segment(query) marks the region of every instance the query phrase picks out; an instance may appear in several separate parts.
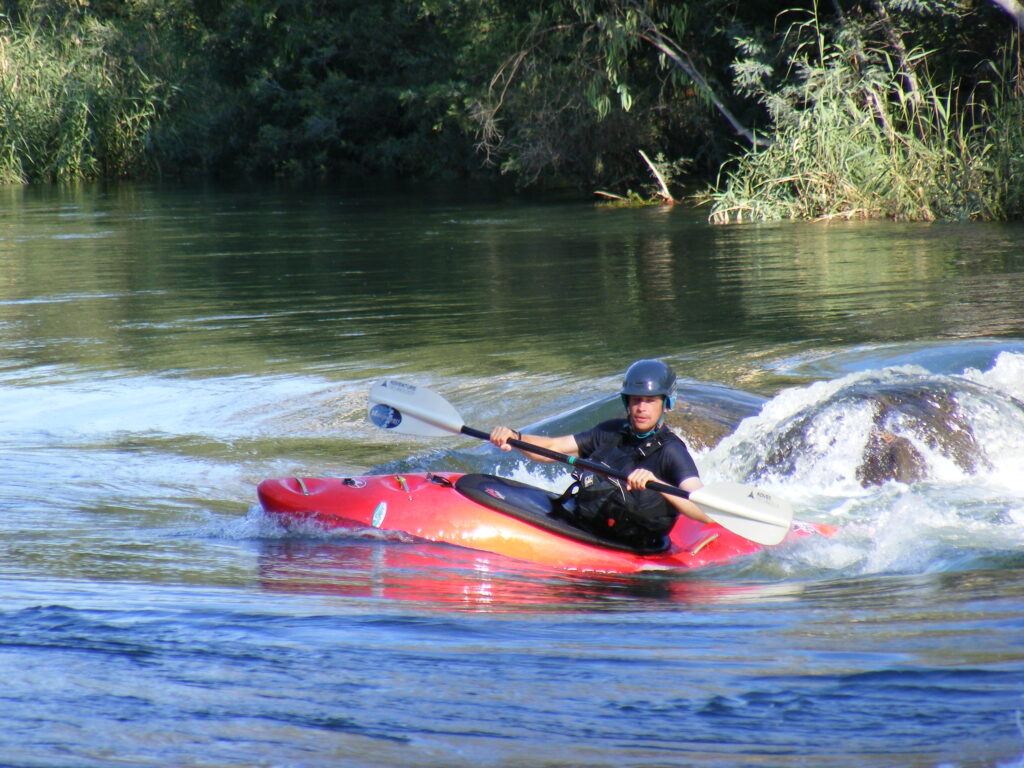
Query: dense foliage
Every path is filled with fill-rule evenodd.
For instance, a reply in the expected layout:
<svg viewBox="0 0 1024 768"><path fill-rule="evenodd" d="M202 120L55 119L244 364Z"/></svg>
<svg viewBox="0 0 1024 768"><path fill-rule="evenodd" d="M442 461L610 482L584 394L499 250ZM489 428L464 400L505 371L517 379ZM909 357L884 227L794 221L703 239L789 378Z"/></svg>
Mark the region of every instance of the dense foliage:
<svg viewBox="0 0 1024 768"><path fill-rule="evenodd" d="M1024 142L1020 34L1012 18L993 0L804 0L782 6L762 0L41 0L0 0L0 181L40 181L155 174L300 177L387 173L403 178L505 175L518 183L672 197L686 186L703 186L715 221L795 217L997 218L1024 214Z"/></svg>

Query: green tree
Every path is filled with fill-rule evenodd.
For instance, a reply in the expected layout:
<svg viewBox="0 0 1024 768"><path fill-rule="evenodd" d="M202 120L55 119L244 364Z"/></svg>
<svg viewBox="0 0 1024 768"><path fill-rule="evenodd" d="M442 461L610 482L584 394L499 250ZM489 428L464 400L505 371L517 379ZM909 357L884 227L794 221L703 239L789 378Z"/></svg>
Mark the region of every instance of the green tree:
<svg viewBox="0 0 1024 768"><path fill-rule="evenodd" d="M206 17L209 33L203 44L205 70L193 79L210 84L196 94L204 119L193 126L196 165L223 173L293 176L314 174L329 175L355 170L409 176L429 176L445 169L465 173L472 164L472 144L460 128L456 115L466 85L458 78L451 38L461 22L462 4L441 4L437 14L427 5L409 0L253 0L222 3L218 13Z"/></svg>
<svg viewBox="0 0 1024 768"><path fill-rule="evenodd" d="M711 48L677 42L714 38L718 20L709 3L620 2L616 0L564 0L509 17L510 26L502 36L514 44L474 110L485 158L525 183L554 178L592 189L596 186L622 187L648 173L638 153L691 158L707 168L717 165L730 141L716 133L716 93L721 89L697 73L713 70L704 54L691 54L687 50L709 52ZM717 106L731 115L721 100Z"/></svg>

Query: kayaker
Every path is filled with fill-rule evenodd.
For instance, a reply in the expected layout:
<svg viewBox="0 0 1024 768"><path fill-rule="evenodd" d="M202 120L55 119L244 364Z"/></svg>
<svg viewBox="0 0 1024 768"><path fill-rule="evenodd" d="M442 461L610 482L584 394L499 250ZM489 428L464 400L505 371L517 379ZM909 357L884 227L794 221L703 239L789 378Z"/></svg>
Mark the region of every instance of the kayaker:
<svg viewBox="0 0 1024 768"><path fill-rule="evenodd" d="M556 437L524 434L505 426L493 428L490 441L503 450L512 450L507 440L514 438L561 453L602 462L614 470L629 475L625 483L589 472L574 473L576 481L563 496L565 517L574 524L603 537L641 547L655 546L669 533L680 513L700 522L711 522L701 509L688 499L647 490L647 483L654 481L676 486L691 493L703 486L694 462L682 440L665 425L665 413L672 407L676 391L676 375L665 362L653 359L641 359L628 367L619 393L626 408L626 418L605 421L584 432ZM531 459L546 462L550 459L523 451Z"/></svg>

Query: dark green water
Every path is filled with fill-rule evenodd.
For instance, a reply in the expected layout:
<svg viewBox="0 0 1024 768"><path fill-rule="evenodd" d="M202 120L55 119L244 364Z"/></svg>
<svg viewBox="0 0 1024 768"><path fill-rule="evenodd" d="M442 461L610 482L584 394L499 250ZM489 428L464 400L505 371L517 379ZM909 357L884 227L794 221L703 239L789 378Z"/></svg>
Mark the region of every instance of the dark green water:
<svg viewBox="0 0 1024 768"><path fill-rule="evenodd" d="M1019 766L1024 752L1024 598L1024 225L849 223L710 227L697 210L610 210L579 203L522 201L481 190L385 189L370 182L355 189L201 188L134 186L0 189L0 693L0 764L15 766L685 766ZM366 390L383 375L442 391L473 426L557 422L569 429L595 418L629 361L661 356L677 367L690 405L708 408L723 395L765 407L720 447L696 456L705 477L758 481L792 500L800 516L841 526L835 540L777 548L744 562L704 572L616 578L524 571L485 556L412 542L285 532L255 507L255 484L265 476L350 474L379 467L498 470L547 483L552 475L462 440L418 440L379 433L365 421ZM965 469L904 413L884 426L915 440L928 460L923 481L864 488L854 479L873 397L893 392L950 391L984 456Z"/></svg>

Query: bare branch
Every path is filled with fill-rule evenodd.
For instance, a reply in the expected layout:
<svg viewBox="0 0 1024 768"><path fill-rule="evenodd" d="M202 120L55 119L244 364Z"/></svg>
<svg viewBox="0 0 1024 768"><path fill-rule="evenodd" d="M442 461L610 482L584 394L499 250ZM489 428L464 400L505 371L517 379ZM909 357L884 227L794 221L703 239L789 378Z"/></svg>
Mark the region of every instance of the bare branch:
<svg viewBox="0 0 1024 768"><path fill-rule="evenodd" d="M897 55L902 76L909 95L914 104L919 104L922 100L914 65L908 53L902 37L898 31L881 0L874 0L874 9L879 18L890 45ZM1011 3L1017 0L1006 0Z"/></svg>
<svg viewBox="0 0 1024 768"><path fill-rule="evenodd" d="M640 33L640 37L660 51L685 73L693 82L711 101L717 110L730 124L738 135L742 136L754 147L769 146L772 142L758 136L741 123L718 97L707 81L694 65L690 56L656 28L649 17L646 21L646 29Z"/></svg>

